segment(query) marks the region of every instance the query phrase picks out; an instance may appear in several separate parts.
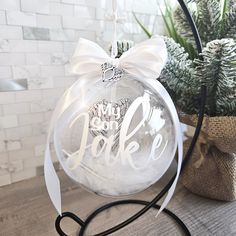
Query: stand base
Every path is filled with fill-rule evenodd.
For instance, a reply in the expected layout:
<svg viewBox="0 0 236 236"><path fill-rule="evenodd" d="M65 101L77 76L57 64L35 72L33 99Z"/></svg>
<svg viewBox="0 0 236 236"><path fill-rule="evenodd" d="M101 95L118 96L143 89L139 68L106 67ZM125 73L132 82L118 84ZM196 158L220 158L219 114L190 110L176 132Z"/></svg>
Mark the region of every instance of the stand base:
<svg viewBox="0 0 236 236"><path fill-rule="evenodd" d="M57 231L60 236L67 236L61 228L60 224L63 218L69 218L71 219L80 225L80 230L78 234L78 236L84 236L85 232L92 220L94 220L98 215L104 211L109 209L115 206L122 205L126 205L130 204L141 205L147 206L150 202L139 200L134 200L130 199L132 200L125 200L117 201L107 204L106 204L99 208L89 215L85 221L81 220L79 217L74 214L70 212L65 212L60 216L58 216L56 220L55 225ZM168 209L164 209L163 212L173 219L178 225L186 236L191 236L190 232L186 226L181 219ZM116 231L115 227L94 235L95 236L103 236L108 235L115 231ZM152 208L158 209L161 207L160 206L156 204L152 206L154 207ZM130 223L125 223L127 224L122 225L122 227L124 227Z"/></svg>

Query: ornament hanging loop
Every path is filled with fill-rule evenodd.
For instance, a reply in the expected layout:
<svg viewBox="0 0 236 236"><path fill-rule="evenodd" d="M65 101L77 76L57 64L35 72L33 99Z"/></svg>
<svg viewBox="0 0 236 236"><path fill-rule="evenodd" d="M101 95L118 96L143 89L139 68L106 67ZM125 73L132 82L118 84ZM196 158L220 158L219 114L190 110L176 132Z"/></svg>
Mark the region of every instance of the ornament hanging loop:
<svg viewBox="0 0 236 236"><path fill-rule="evenodd" d="M117 0L112 0L113 15L113 19L114 29L113 38L111 50L111 56L113 59L116 58L117 54L118 54L117 41L117 25L118 13Z"/></svg>
<svg viewBox="0 0 236 236"><path fill-rule="evenodd" d="M107 62L101 65L102 74L102 78L103 82L114 81L116 81L122 77L123 71L118 69L116 65L113 64L113 65ZM114 30L113 35L112 43L111 48L111 58L114 59L116 58L118 54L117 41L117 22L118 16L117 11L117 0L112 0L112 6L113 14L112 12L113 26L114 27L113 30Z"/></svg>

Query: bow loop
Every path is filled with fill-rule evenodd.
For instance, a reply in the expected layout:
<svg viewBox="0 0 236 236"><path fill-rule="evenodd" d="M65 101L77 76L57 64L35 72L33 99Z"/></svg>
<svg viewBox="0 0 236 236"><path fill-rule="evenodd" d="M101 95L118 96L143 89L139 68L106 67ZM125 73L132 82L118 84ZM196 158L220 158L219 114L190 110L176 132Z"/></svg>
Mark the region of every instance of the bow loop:
<svg viewBox="0 0 236 236"><path fill-rule="evenodd" d="M88 74L92 72L99 76L103 72L104 76L104 71L101 71L101 66L106 64L110 64L116 68L112 71L115 77L117 71L124 71L129 74L137 78L142 77L154 79L158 78L160 76L161 72L164 67L167 60L167 51L165 43L162 37L156 36L141 43L137 44L132 48L125 52L123 54L120 58L116 59L111 58L102 48L95 43L91 41L84 39L80 39L77 46L76 50L72 58L71 63L71 72L79 75Z"/></svg>

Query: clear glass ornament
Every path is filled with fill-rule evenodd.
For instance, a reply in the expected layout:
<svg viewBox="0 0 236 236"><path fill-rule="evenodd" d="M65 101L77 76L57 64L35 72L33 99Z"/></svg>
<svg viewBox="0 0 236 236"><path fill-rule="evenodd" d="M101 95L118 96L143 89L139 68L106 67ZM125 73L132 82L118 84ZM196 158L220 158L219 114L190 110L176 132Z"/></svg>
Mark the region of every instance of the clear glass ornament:
<svg viewBox="0 0 236 236"><path fill-rule="evenodd" d="M105 82L100 78L88 78L85 76L79 79L76 85L77 89L71 104L64 112L57 121L55 125L54 136L56 151L59 161L66 173L74 180L87 189L100 195L111 196L119 196L136 193L144 190L159 180L169 167L174 157L177 146L176 136L172 117L168 107L161 95L153 85L157 81L148 82L149 80L134 78L128 75L124 75L116 81L109 81Z"/></svg>

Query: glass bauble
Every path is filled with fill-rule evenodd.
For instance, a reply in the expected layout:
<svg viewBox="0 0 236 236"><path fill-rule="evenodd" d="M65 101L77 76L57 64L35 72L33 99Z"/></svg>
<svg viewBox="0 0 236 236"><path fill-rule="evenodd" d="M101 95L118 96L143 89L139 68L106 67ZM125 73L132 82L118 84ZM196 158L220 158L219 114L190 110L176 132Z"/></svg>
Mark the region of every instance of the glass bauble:
<svg viewBox="0 0 236 236"><path fill-rule="evenodd" d="M101 195L112 196L118 196L136 193L145 189L159 180L169 167L174 157L177 146L176 136L172 117L163 97L154 86L157 81L146 78L139 79L124 74L123 77L117 81L113 81L103 82L101 78L88 78L85 76L79 78L74 88L76 87L76 94L73 94L70 105L64 112L57 121L55 125L54 139L58 158L65 172L74 180L91 191Z"/></svg>

